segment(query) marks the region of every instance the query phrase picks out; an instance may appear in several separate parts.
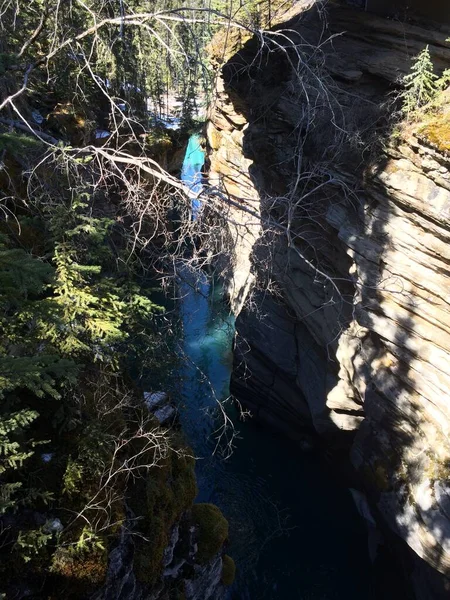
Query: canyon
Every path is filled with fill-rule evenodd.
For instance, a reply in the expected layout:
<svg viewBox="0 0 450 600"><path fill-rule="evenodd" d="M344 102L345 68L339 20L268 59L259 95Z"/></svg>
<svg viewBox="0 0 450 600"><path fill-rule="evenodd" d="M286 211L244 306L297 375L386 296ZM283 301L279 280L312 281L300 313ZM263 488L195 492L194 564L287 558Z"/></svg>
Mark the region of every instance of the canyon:
<svg viewBox="0 0 450 600"><path fill-rule="evenodd" d="M450 267L450 155L426 134L423 124L402 118L398 108L398 81L411 70L411 59L428 46L437 73L450 65L450 27L423 20L394 20L339 3L300 2L271 30L248 40L232 36L225 42L228 59L217 82L217 95L207 128L210 185L223 191L234 255L228 274L228 298L237 317L232 392L256 419L297 441L303 449L314 445L347 456L361 494L369 500L366 516L398 550L399 561L418 599L445 598L450 590L450 448L448 442L450 422L450 332L448 279Z"/></svg>
<svg viewBox="0 0 450 600"><path fill-rule="evenodd" d="M324 600L442 600L450 593L450 243L450 10L440 0L190 0L187 5L166 0L61 2L56 11L50 0L15 1L1 9L0 96L0 271L2 308L0 346L0 474L0 598L70 598L170 600ZM207 120L198 105L210 107Z"/></svg>

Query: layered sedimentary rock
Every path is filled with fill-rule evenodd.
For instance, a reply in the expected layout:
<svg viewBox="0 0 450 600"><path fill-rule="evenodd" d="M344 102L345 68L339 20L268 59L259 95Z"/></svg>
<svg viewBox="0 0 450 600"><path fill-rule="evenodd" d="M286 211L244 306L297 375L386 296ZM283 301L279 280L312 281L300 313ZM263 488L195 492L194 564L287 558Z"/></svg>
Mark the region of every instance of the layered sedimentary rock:
<svg viewBox="0 0 450 600"><path fill-rule="evenodd" d="M210 125L208 129L208 143L213 152L209 156L209 184L220 189L236 205L227 206L228 226L231 243L238 251L234 253L232 262L226 271L227 291L233 310L236 314L240 311L247 296L254 282L250 258L253 247L260 235L259 210L259 195L253 184L249 172L251 161L243 155L242 149L247 123L245 117L237 111L224 88L224 80L219 77L216 88L217 100L214 111L214 126ZM238 210L236 203L243 206L245 210Z"/></svg>
<svg viewBox="0 0 450 600"><path fill-rule="evenodd" d="M292 19L261 40L252 39L224 65L217 103L208 129L212 175L216 184L223 180L231 201L227 207L244 243L237 236L234 289L230 286L238 310L245 296L248 302L238 316L233 384L236 395L258 417L300 440L314 431L329 443L349 444L352 463L358 471L379 517L420 557L412 572L417 598L438 598L450 589L450 285L450 158L424 136L421 122L397 125L391 115L399 108L394 99L399 79L411 69L411 59L428 44L437 73L450 64L449 30L435 24L398 22L332 3L327 8L305 7ZM250 237L240 225L241 206L260 216L259 223L254 218ZM255 278L257 286L248 300L248 291Z"/></svg>

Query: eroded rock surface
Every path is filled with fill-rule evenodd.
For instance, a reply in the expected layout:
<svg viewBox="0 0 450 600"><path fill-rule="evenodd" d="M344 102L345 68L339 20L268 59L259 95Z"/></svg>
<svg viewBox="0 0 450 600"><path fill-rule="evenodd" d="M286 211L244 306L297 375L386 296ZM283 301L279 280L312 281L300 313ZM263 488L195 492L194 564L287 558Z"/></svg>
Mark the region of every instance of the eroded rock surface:
<svg viewBox="0 0 450 600"><path fill-rule="evenodd" d="M213 182L222 185L232 201L227 207L236 226L235 278L229 287L236 311L248 300L238 317L233 390L257 417L299 440L312 431L334 443L349 443L352 463L359 473L376 512L423 561L416 561L412 575L418 598L444 597L450 588L450 444L450 159L421 137L419 125L395 127L389 116L397 109L393 97L399 78L410 70L411 61L428 43L437 71L450 66L449 30L435 24L398 22L331 3L329 11L307 9L267 37L265 50L257 39L249 42L224 66L217 102L208 130ZM252 214L251 228L238 222ZM255 279L260 290L247 295Z"/></svg>
<svg viewBox="0 0 450 600"><path fill-rule="evenodd" d="M134 557L135 551L133 537L127 529L123 528L120 541L109 554L107 578L104 586L93 596L91 600L165 600L176 594L182 595L188 600L223 600L226 595L226 588L222 582L223 556L222 550L206 562L196 560L198 548L196 541L196 527L185 527L189 520L189 515L185 514L173 527L168 545L164 553L164 571L161 578L152 586L146 585L136 577L134 566Z"/></svg>

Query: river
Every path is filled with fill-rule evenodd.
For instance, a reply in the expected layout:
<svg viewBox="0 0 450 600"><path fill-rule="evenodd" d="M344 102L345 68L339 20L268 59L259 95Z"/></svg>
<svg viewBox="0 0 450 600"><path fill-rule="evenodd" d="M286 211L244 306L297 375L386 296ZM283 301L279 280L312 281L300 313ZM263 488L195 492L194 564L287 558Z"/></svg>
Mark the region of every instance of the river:
<svg viewBox="0 0 450 600"><path fill-rule="evenodd" d="M355 507L349 490L343 486L320 455L302 452L297 446L249 419L240 420L235 406L228 400L232 361L232 342L234 334L234 320L222 299L221 286L205 274L198 282L185 274L180 283L180 307L183 325L180 416L184 432L197 457L198 501L216 503L230 522L230 544L227 550L237 564L237 578L228 596L234 600L370 600L376 597L373 588L373 573L369 559L366 528ZM198 138L191 139L183 167L183 179L197 185L196 171L202 168ZM229 420L226 431L221 430L225 420ZM228 452L232 436L232 451Z"/></svg>

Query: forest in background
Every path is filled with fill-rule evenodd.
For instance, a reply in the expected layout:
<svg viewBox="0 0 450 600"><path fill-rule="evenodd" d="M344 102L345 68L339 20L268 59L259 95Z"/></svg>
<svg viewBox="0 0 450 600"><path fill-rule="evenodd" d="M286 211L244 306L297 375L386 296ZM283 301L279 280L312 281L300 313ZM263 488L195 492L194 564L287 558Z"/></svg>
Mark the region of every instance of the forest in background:
<svg viewBox="0 0 450 600"><path fill-rule="evenodd" d="M0 422L0 596L8 597L21 586L76 598L97 588L104 581L108 552L126 520L125 501L137 496L146 498L142 531L154 537L150 544L141 536L137 564L143 578L152 585L160 575L162 555L172 523L192 504L196 491L192 460L180 434L168 436L144 407L136 373L150 372L157 388L178 360L170 344L174 324L155 299L155 287L173 279L173 265L184 256L191 237L201 233L206 257L215 252L224 234L223 218L211 212L205 234L202 223L188 224L189 199L178 177L187 136L202 126L196 117L197 98L211 99L218 65L211 66L207 50L216 34L215 59L229 30L243 42L256 30L270 26L275 12L289 8L291 3L280 0L189 0L145 0L3 0L0 4ZM403 85L405 112L436 101L448 83L448 72L437 78L425 50ZM159 117L167 112L168 97L180 98L180 129L168 129Z"/></svg>
<svg viewBox="0 0 450 600"><path fill-rule="evenodd" d="M150 585L157 579L170 525L192 504L196 491L192 460L180 434L165 432L144 407L135 373L150 372L157 387L177 361L167 337L172 324L154 299L154 282L170 273L173 261L184 253L185 233L180 226L188 199L177 178L187 137L195 126L195 99L210 96L215 75L204 52L214 33L233 22L245 32L267 20L271 1L191 0L182 4L174 0L4 0L0 5L0 425L0 597L20 596L26 589L40 589L44 597L82 597L104 582L109 547L126 521L126 503L138 493L149 501L141 528L152 533L152 543L141 536L136 568ZM171 95L181 99L180 129L170 130L154 116L168 111L164 99Z"/></svg>

